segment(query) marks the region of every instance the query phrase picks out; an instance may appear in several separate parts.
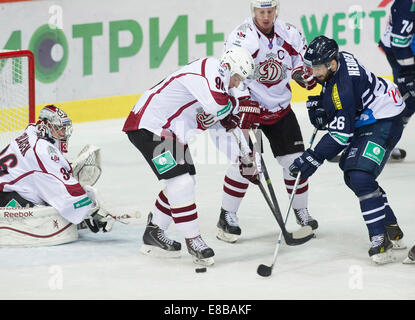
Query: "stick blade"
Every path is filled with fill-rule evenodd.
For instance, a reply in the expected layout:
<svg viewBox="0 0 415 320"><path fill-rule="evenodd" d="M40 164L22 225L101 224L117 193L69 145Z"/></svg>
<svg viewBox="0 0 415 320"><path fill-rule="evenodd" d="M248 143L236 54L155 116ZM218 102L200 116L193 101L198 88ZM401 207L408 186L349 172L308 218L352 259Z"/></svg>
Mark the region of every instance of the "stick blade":
<svg viewBox="0 0 415 320"><path fill-rule="evenodd" d="M258 266L257 271L258 274L263 277L269 277L272 273L272 267L267 266L263 264L262 264Z"/></svg>
<svg viewBox="0 0 415 320"><path fill-rule="evenodd" d="M288 233L290 232L283 233L284 237L284 239L287 245L292 246L300 245L305 243L312 239L314 235L312 228L309 226L305 226L293 233Z"/></svg>

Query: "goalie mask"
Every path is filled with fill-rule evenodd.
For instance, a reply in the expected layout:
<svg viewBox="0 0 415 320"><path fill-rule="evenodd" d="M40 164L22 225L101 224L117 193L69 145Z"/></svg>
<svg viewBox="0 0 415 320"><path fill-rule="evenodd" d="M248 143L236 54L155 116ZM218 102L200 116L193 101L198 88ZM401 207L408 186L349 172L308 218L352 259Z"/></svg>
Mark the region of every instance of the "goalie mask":
<svg viewBox="0 0 415 320"><path fill-rule="evenodd" d="M254 9L257 8L262 8L260 9L276 7L276 11L274 21L278 17L280 9L280 7L279 0L251 0L251 11L253 18L255 15Z"/></svg>
<svg viewBox="0 0 415 320"><path fill-rule="evenodd" d="M246 49L239 47L235 46L225 51L220 61L220 65L224 72L224 83L226 88L230 87L229 86L230 79L233 75L237 74L242 77L243 80L238 88L241 90L245 90L249 84L254 78L255 70L255 66L254 61L250 53Z"/></svg>
<svg viewBox="0 0 415 320"><path fill-rule="evenodd" d="M72 121L64 111L60 109L53 105L47 105L40 111L38 120L36 126L38 132L38 136L47 140L53 144L62 152L65 153L67 152L67 146L68 140L72 133Z"/></svg>

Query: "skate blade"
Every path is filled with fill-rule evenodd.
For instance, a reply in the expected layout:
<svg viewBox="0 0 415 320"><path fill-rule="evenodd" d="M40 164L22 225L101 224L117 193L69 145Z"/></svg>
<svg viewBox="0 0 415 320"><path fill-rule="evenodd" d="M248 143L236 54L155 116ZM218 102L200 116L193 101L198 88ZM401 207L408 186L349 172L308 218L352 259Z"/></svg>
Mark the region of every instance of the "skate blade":
<svg viewBox="0 0 415 320"><path fill-rule="evenodd" d="M194 263L198 265L201 265L206 267L211 266L214 264L214 259L212 257L203 259L195 258L197 257L192 256L193 262Z"/></svg>
<svg viewBox="0 0 415 320"><path fill-rule="evenodd" d="M143 244L140 249L139 251L144 254L147 255L155 257L164 258L180 258L181 256L181 251L168 251L155 246Z"/></svg>
<svg viewBox="0 0 415 320"><path fill-rule="evenodd" d="M378 265L381 265L394 262L398 259L393 255L393 254L392 250L387 250L386 252L373 255L371 258L374 263Z"/></svg>
<svg viewBox="0 0 415 320"><path fill-rule="evenodd" d="M403 261L402 263L405 264L415 264L415 260L413 260L408 257L406 257Z"/></svg>
<svg viewBox="0 0 415 320"><path fill-rule="evenodd" d="M227 233L220 229L218 229L217 235L217 239L230 243L234 243L238 240L239 236L240 235L236 235L228 233Z"/></svg>
<svg viewBox="0 0 415 320"><path fill-rule="evenodd" d="M390 240L393 245L393 249L395 250L399 250L406 249L407 247L405 243L404 244L403 240Z"/></svg>

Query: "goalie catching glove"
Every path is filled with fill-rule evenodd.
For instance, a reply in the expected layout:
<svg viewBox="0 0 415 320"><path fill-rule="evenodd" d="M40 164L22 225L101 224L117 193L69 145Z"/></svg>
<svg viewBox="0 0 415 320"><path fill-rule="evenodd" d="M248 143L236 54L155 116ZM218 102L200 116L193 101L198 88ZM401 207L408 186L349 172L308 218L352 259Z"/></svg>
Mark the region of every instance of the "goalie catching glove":
<svg viewBox="0 0 415 320"><path fill-rule="evenodd" d="M84 221L90 230L95 233L99 232L100 229L104 232L109 232L112 228L115 221L114 217L104 208L102 206L96 189L90 186L86 186L85 189L89 198L92 200L95 206L90 212L88 216L86 217Z"/></svg>
<svg viewBox="0 0 415 320"><path fill-rule="evenodd" d="M78 155L76 159L71 163L73 170L73 175L83 187L88 186L86 185L93 186L97 182L101 174L101 163L100 148L94 145L87 144L81 151Z"/></svg>

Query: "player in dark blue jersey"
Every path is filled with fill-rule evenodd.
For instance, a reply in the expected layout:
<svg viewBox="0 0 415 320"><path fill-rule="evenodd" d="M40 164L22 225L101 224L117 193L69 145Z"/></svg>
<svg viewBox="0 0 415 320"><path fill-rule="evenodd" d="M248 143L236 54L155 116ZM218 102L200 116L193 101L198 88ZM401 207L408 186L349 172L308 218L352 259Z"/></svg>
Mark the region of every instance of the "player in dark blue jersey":
<svg viewBox="0 0 415 320"><path fill-rule="evenodd" d="M415 111L415 63L414 52L411 47L414 38L415 30L415 1L411 0L395 0L392 5L388 23L386 30L378 46L385 52L388 61L392 69L394 81L398 86L400 91L404 98L407 108L404 118L406 124ZM405 150L395 148L392 154L392 158L397 159L404 158L406 154Z"/></svg>
<svg viewBox="0 0 415 320"><path fill-rule="evenodd" d="M378 77L362 66L351 53L339 52L337 42L324 36L319 36L310 43L305 55L305 63L312 68L314 76L323 87L320 96L310 96L307 105L310 119L313 125L319 129L327 129L327 132L313 149L308 149L289 166L292 175L300 174L303 179L312 175L324 160L330 159L343 151L339 164L344 173L344 182L358 196L363 217L368 229L371 242L369 256L377 263L386 263L394 260L391 248L404 248L402 241L403 233L399 227L395 216L387 201L386 194L376 181L393 149L401 137L403 129L402 116L405 110L405 104L396 85L392 82Z"/></svg>

